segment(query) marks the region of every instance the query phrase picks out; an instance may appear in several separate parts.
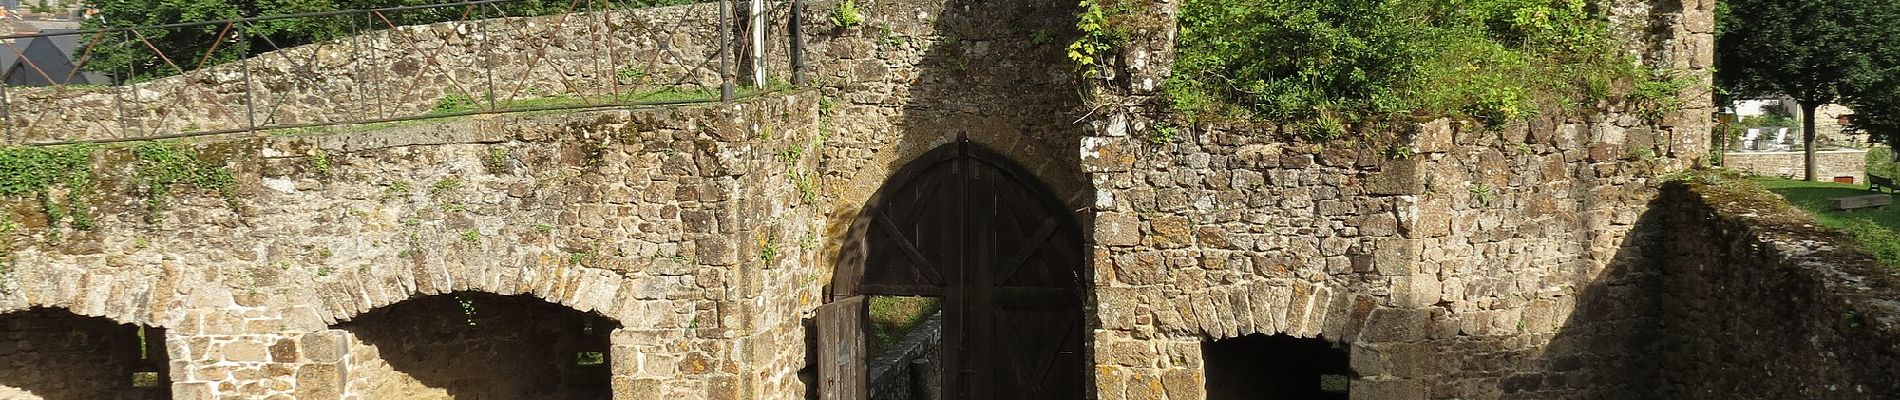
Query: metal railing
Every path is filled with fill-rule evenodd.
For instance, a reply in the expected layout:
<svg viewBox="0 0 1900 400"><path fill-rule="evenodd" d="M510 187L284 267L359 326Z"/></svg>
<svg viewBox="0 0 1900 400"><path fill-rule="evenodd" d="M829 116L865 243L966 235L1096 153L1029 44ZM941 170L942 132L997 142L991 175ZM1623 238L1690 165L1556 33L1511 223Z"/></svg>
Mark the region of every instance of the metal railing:
<svg viewBox="0 0 1900 400"><path fill-rule="evenodd" d="M160 139L253 131L286 130L334 125L378 123L495 113L607 107L645 107L726 101L783 86L740 83L768 81L763 75L744 80L734 74L734 65L762 65L767 15L798 16L785 9L771 10L754 1L751 8L735 9L731 0L661 7L597 0L569 0L563 7L530 15L513 6L530 0L476 0L442 4L290 14L131 27L97 27L81 30L0 36L0 42L17 62L0 67L0 122L11 145ZM56 38L76 44L66 60L47 59L43 41ZM304 43L282 43L292 28L326 33ZM113 75L111 85L97 85L83 79L89 71Z"/></svg>

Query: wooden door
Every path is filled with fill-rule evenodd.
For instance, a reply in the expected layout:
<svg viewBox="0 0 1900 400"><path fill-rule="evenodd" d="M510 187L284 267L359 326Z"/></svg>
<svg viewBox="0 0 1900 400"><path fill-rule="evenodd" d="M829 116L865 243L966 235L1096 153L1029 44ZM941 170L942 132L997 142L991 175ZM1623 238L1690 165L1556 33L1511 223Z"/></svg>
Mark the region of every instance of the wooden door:
<svg viewBox="0 0 1900 400"><path fill-rule="evenodd" d="M962 141L935 149L902 168L875 195L855 223L832 287L832 298L868 295L941 296L944 302L943 371L946 397L957 399L1080 399L1086 379L1083 355L1083 245L1080 227L1059 200L1025 168L978 144Z"/></svg>

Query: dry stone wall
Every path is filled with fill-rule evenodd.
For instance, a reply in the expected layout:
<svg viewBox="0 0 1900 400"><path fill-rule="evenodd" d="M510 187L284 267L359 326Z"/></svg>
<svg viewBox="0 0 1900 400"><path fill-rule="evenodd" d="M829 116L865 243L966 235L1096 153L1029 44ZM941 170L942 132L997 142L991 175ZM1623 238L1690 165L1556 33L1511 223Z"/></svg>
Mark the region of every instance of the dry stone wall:
<svg viewBox="0 0 1900 400"><path fill-rule="evenodd" d="M1757 186L1718 180L1669 186L1662 206L1652 210L1673 235L1651 244L1666 262L1658 263L1654 276L1666 307L1658 313L1663 322L1656 339L1663 361L1654 390L1659 398L1709 399L1738 397L1860 399L1891 398L1900 388L1892 373L1900 370L1900 292L1900 273L1850 245L1841 234L1816 228L1812 219Z"/></svg>
<svg viewBox="0 0 1900 400"><path fill-rule="evenodd" d="M806 92L770 96L728 105L479 118L309 135L222 138L178 145L233 172L240 186L234 202L182 186L154 223L133 186L129 149L113 146L96 151L94 169L101 181L91 212L99 222L94 230L27 226L14 232L9 269L0 286L0 309L9 312L36 306L65 308L79 314L166 328L172 387L177 398L375 398L352 371L373 372L374 358L342 324L366 313L415 297L465 291L528 296L620 323L611 333L611 384L617 396L696 398L786 398L805 391L795 372L805 355L776 344L800 330L797 301L818 297L812 247L799 244L818 233L817 213L802 198L790 171L809 169L816 157L801 157L814 142L817 96ZM12 221L46 221L37 202L21 201L7 206Z"/></svg>

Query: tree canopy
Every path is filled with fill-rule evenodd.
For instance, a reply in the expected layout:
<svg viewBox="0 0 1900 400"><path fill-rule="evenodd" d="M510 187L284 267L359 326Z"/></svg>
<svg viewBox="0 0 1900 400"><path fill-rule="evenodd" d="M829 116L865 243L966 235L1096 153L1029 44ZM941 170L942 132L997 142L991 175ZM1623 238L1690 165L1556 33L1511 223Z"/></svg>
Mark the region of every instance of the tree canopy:
<svg viewBox="0 0 1900 400"><path fill-rule="evenodd" d="M1717 82L1731 97L1746 98L1785 95L1793 98L1801 105L1803 113L1803 140L1808 153L1806 178L1814 180L1815 107L1840 102L1856 106L1857 113L1890 109L1900 110L1900 105L1888 104L1900 98L1880 91L1881 82L1890 81L1900 62L1890 41L1900 33L1900 6L1889 0L1725 0L1720 11L1717 44ZM1867 115L1865 121L1881 121L1895 117Z"/></svg>

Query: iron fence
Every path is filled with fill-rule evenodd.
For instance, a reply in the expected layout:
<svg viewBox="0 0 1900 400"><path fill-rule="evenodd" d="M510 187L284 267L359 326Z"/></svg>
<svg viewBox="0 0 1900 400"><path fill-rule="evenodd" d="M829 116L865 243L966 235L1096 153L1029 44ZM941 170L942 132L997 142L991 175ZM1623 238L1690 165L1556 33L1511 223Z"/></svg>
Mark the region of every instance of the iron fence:
<svg viewBox="0 0 1900 400"><path fill-rule="evenodd" d="M441 4L292 14L130 27L104 26L78 30L0 36L14 63L0 67L0 121L11 145L160 139L251 131L281 131L333 125L362 124L509 112L610 107L645 107L724 101L786 86L760 68L767 46L768 14L796 18L797 13L769 10L762 2L734 3L729 0L661 7L602 0L570 0L556 8L518 7L533 0L477 0ZM73 44L64 63L33 47L41 39L61 39ZM111 84L95 84L97 74L111 75ZM734 67L745 67L752 79L741 79Z"/></svg>

